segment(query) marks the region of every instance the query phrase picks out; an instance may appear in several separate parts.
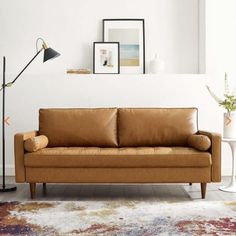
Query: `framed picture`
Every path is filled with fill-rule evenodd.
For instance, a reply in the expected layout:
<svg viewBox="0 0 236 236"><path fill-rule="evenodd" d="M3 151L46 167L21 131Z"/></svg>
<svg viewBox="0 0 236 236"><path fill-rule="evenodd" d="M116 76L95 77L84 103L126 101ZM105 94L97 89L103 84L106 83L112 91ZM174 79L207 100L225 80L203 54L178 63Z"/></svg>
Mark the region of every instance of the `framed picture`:
<svg viewBox="0 0 236 236"><path fill-rule="evenodd" d="M119 42L94 42L93 47L93 73L96 74L119 74L120 72L120 57Z"/></svg>
<svg viewBox="0 0 236 236"><path fill-rule="evenodd" d="M120 73L124 73L139 74L145 73L145 32L144 19L103 19L103 42L110 42L115 41L120 43Z"/></svg>

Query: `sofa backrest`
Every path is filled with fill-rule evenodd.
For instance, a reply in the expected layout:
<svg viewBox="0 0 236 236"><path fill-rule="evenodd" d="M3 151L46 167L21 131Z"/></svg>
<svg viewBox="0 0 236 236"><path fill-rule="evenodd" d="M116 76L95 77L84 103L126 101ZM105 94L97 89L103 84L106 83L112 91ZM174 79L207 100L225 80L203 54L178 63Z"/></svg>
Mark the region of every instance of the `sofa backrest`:
<svg viewBox="0 0 236 236"><path fill-rule="evenodd" d="M104 108L92 109L82 108L80 109L40 109L39 114L39 134L46 135L49 140L49 146L51 147L60 146L64 147L73 146L81 146L114 147L118 147L117 138L117 108Z"/></svg>
<svg viewBox="0 0 236 236"><path fill-rule="evenodd" d="M39 134L48 136L49 142L49 147L63 147L76 146L118 147L159 146L187 146L187 139L190 134L194 134L198 131L197 122L197 108L122 108L118 109L114 108L75 108L73 109L40 109L39 114Z"/></svg>
<svg viewBox="0 0 236 236"><path fill-rule="evenodd" d="M190 134L196 133L198 129L197 124L197 108L130 108L118 109L118 129L119 146L122 147L152 146L187 146L187 139Z"/></svg>

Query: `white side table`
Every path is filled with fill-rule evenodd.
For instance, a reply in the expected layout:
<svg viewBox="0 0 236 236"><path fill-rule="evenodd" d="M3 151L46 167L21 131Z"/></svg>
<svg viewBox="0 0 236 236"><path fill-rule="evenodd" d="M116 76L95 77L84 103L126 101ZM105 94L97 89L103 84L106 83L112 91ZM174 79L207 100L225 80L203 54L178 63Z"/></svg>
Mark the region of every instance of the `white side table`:
<svg viewBox="0 0 236 236"><path fill-rule="evenodd" d="M232 153L232 174L230 183L226 186L223 186L219 188L220 190L228 192L236 193L236 189L235 172L235 166L236 150L236 139L233 139L223 138L222 141L228 143L231 149Z"/></svg>

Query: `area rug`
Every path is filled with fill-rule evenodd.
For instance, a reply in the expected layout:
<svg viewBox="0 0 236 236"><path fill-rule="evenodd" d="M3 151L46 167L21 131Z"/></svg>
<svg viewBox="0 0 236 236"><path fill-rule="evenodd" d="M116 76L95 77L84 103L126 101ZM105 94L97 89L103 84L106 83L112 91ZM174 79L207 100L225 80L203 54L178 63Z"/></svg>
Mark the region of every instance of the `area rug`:
<svg viewBox="0 0 236 236"><path fill-rule="evenodd" d="M4 202L0 203L0 235L37 235L41 236L48 235L62 236L67 235L115 235L119 236L123 235L136 236L163 235L236 235L236 202L218 202L196 201L177 203L166 203L155 201L151 202L137 201L119 201L103 201L41 202Z"/></svg>

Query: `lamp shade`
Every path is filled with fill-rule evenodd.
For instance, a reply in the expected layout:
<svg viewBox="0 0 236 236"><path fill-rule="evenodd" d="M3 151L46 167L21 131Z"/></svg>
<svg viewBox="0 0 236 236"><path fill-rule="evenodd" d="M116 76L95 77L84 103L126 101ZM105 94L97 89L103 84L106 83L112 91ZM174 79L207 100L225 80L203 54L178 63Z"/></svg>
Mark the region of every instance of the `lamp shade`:
<svg viewBox="0 0 236 236"><path fill-rule="evenodd" d="M51 48L48 48L44 49L44 57L43 62L46 62L48 60L53 59L61 55L59 54L61 53L59 53Z"/></svg>

